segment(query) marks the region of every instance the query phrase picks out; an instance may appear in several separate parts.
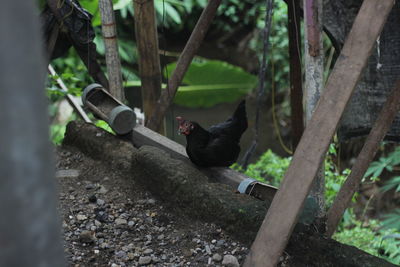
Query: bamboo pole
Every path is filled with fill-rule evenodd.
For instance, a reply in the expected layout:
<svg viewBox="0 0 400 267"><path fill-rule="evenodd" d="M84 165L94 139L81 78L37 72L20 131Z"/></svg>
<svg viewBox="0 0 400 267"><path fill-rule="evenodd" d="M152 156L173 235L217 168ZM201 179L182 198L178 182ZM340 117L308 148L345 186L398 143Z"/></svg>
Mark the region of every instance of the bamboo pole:
<svg viewBox="0 0 400 267"><path fill-rule="evenodd" d="M135 31L137 47L139 54L139 69L141 82L141 86L143 109L145 116L145 125L147 126L156 106L161 93L161 73L158 38L154 6L154 0L142 0L144 1L134 0ZM164 129L160 129L162 133Z"/></svg>
<svg viewBox="0 0 400 267"><path fill-rule="evenodd" d="M91 121L89 117L88 117L86 113L82 108L71 95L66 92L68 92L68 89L60 77L59 76L56 80L56 81L60 87L63 92L67 93L66 95L67 100L69 103L78 114L85 122L90 123L91 123ZM48 72L53 76L58 76L52 65L48 65Z"/></svg>
<svg viewBox="0 0 400 267"><path fill-rule="evenodd" d="M148 123L147 127L151 129L156 130L160 128L164 117L168 108L171 104L179 86L191 62L199 48L210 26L218 8L222 0L210 0L201 15L185 47L178 60L176 68L168 82L166 90L162 92L154 111Z"/></svg>
<svg viewBox="0 0 400 267"><path fill-rule="evenodd" d="M363 177L374 157L384 136L388 132L395 117L400 108L400 80L398 80L395 85L382 108L366 140L364 145L357 158L357 160L353 166L350 173L337 195L328 213L327 220L327 229L326 236L331 237L335 231L346 209L349 205L354 194L358 189Z"/></svg>
<svg viewBox="0 0 400 267"><path fill-rule="evenodd" d="M102 27L102 31L105 47L105 53L107 69L109 84L109 90L112 95L120 101L125 101L124 92L122 80L121 65L118 49L117 34L114 11L113 10L113 4L111 0L99 0L99 7L101 15Z"/></svg>

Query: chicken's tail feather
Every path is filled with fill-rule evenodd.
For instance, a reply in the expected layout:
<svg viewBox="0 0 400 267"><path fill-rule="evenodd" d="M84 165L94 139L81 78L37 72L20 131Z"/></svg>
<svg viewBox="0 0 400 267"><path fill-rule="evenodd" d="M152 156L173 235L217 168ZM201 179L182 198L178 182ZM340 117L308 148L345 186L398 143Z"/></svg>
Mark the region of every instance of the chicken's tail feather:
<svg viewBox="0 0 400 267"><path fill-rule="evenodd" d="M235 111L233 115L233 118L235 118L239 125L240 129L240 135L246 130L248 126L246 108L246 104L245 106L246 101L244 100L242 100L239 104Z"/></svg>

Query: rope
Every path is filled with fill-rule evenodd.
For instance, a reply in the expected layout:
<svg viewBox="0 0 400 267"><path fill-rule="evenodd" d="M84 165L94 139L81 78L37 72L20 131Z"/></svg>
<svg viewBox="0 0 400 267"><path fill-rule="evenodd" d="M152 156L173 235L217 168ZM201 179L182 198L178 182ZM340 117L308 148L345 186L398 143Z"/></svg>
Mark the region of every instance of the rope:
<svg viewBox="0 0 400 267"><path fill-rule="evenodd" d="M259 129L260 111L261 109L263 96L265 95L265 85L264 87L265 79L265 75L267 67L266 61L267 59L267 55L269 47L269 36L271 28L271 24L273 12L273 0L266 0L265 26L263 30L263 49L262 60L260 69L259 74L259 84L257 98L256 110L256 114L254 128L254 137L253 141L251 145L246 152L242 160L242 164L241 164L244 169L248 169L247 168L249 161L255 150L258 145L259 133Z"/></svg>

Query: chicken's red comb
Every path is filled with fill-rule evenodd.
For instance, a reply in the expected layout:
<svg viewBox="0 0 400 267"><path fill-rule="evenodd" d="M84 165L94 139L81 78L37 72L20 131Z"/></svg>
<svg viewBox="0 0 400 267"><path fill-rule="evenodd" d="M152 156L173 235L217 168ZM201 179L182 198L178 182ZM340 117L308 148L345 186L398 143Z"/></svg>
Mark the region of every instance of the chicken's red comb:
<svg viewBox="0 0 400 267"><path fill-rule="evenodd" d="M178 116L177 115L176 120L177 120L179 124L181 124L185 121L182 117Z"/></svg>

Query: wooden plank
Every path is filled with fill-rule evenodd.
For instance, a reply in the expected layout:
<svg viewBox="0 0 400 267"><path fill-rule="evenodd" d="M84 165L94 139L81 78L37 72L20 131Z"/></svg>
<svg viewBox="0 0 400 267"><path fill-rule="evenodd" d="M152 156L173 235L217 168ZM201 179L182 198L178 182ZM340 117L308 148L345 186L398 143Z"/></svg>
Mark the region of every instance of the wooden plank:
<svg viewBox="0 0 400 267"><path fill-rule="evenodd" d="M102 31L105 47L105 53L107 69L108 76L109 82L109 90L112 95L119 100L124 101L124 91L122 81L121 65L119 55L117 39L117 34L114 11L113 10L113 4L111 0L99 0L99 7L101 15L102 27Z"/></svg>
<svg viewBox="0 0 400 267"><path fill-rule="evenodd" d="M324 92L297 148L287 172L258 233L244 264L247 267L256 267L260 266L267 267L276 265L289 239L302 208L306 197L310 189L319 166L324 157L341 116L347 103L350 98L363 69L372 50L375 42L381 31L388 15L394 4L395 0L384 0L380 1L370 0L365 0L358 14L335 66L329 78ZM372 17L374 22L370 23Z"/></svg>
<svg viewBox="0 0 400 267"><path fill-rule="evenodd" d="M141 83L142 100L145 117L145 125L148 125L148 122L152 115L156 106L161 93L161 71L159 53L159 47L157 34L157 30L154 6L154 0L144 0L142 1L133 1L134 5L135 30L136 40L139 57L139 68Z"/></svg>
<svg viewBox="0 0 400 267"><path fill-rule="evenodd" d="M136 147L140 147L146 145L154 146L162 149L168 152L173 158L181 160L196 167L205 174L217 182L223 183L229 185L235 189L236 189L243 180L251 178L243 174L229 168L218 167L206 168L200 168L191 163L186 153L185 147L141 125L135 125L131 134L131 141ZM260 199L266 200L271 199L275 194L278 188L265 184L261 184L263 185L253 189L255 190L252 195L261 195Z"/></svg>
<svg viewBox="0 0 400 267"><path fill-rule="evenodd" d="M172 102L179 86L191 62L198 50L204 38L222 0L210 0L201 15L185 47L178 60L176 68L168 82L167 88L162 93L158 103L150 120L146 126L151 129L156 130L160 128L168 108Z"/></svg>
<svg viewBox="0 0 400 267"><path fill-rule="evenodd" d="M334 233L343 215L345 210L349 205L354 194L358 189L363 177L374 157L384 136L388 132L395 117L400 108L400 80L398 80L391 93L388 97L377 118L355 163L351 170L351 172L342 186L336 197L334 202L328 213L327 222L327 232L326 234L329 238Z"/></svg>

